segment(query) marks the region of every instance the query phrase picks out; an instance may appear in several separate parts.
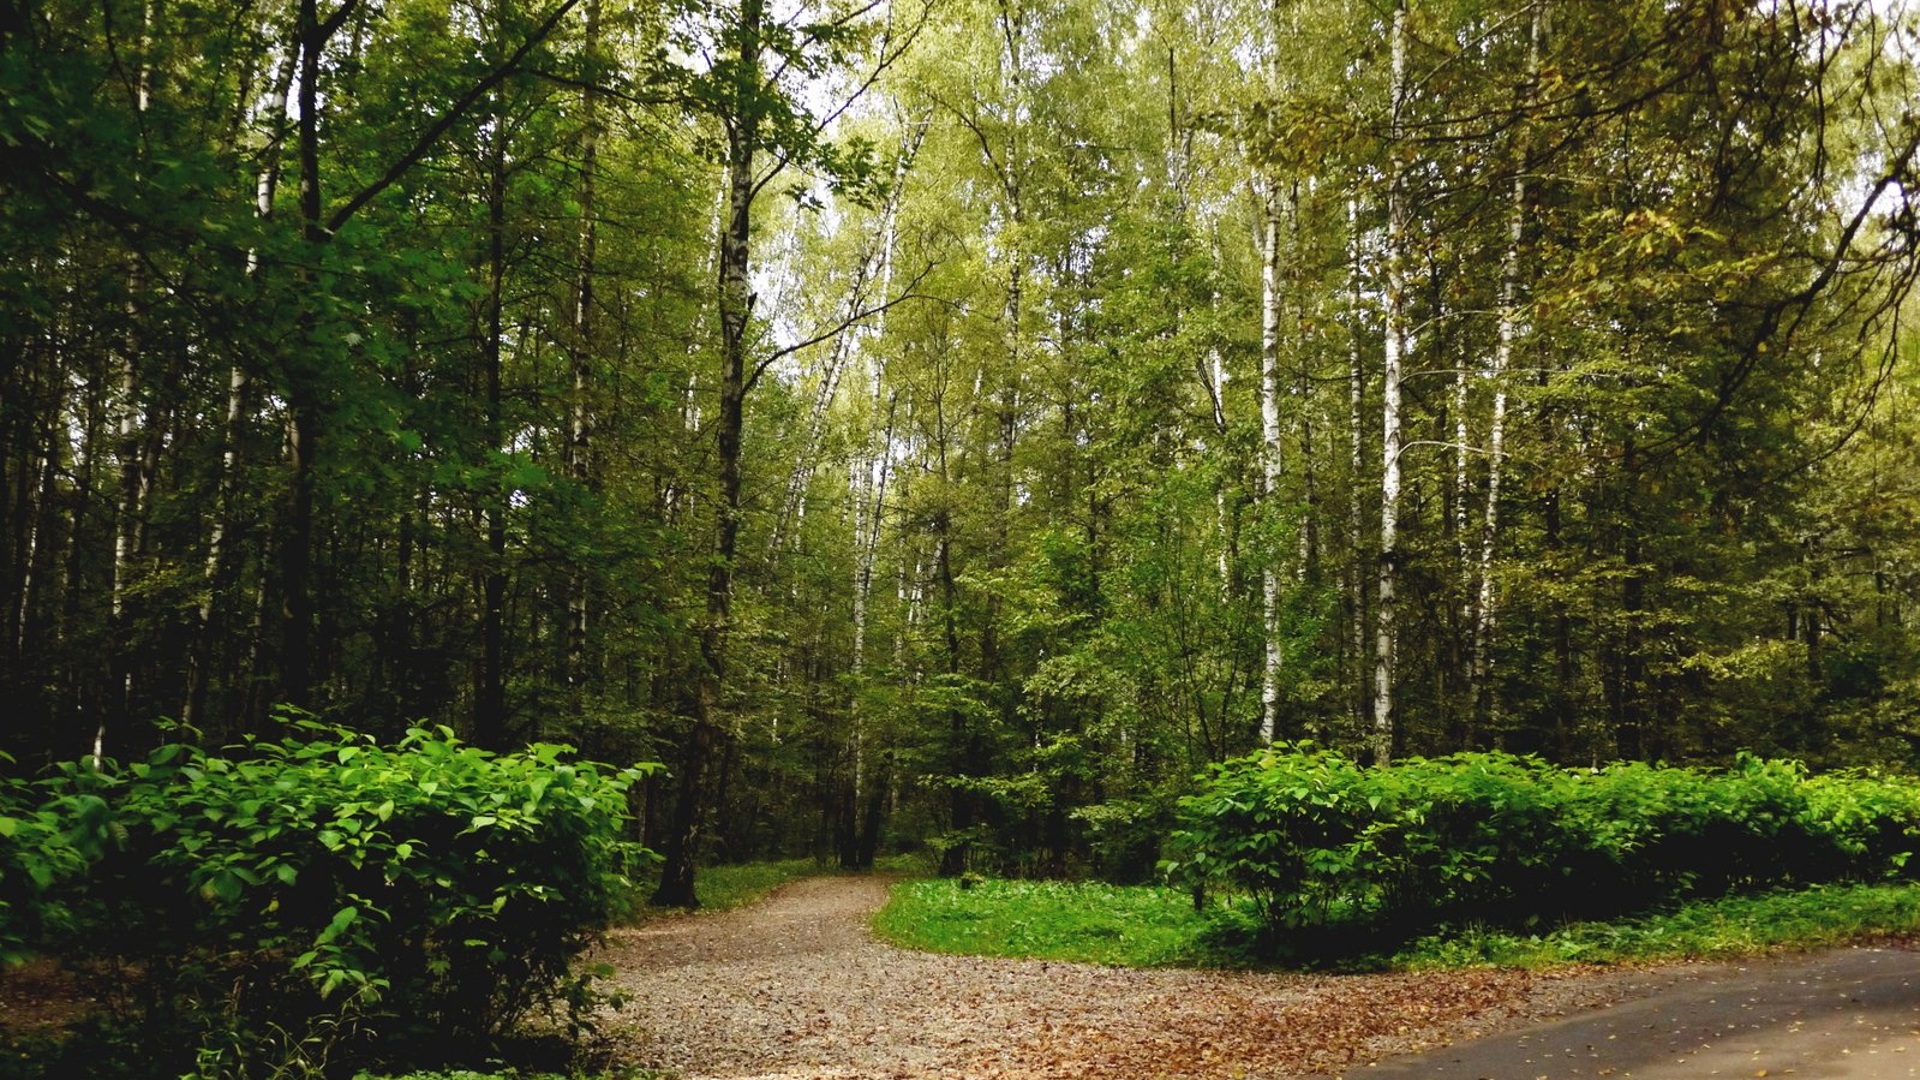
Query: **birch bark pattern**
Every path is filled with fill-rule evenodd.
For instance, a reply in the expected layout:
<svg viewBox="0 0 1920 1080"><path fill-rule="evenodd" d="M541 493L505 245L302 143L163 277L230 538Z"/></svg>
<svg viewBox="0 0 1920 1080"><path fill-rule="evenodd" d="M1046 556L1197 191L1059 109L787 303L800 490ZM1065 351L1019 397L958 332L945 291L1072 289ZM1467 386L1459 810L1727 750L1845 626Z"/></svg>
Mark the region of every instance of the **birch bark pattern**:
<svg viewBox="0 0 1920 1080"><path fill-rule="evenodd" d="M1261 494L1267 505L1269 525L1278 519L1278 500L1282 469L1282 445L1279 401L1281 390L1280 349L1280 285L1279 276L1281 221L1279 184L1270 181L1265 195L1262 240L1262 337L1260 393L1262 414ZM1262 561L1263 631L1262 708L1260 734L1262 744L1271 744L1275 737L1282 671L1282 654L1279 622L1280 574L1277 564L1277 545L1270 543Z"/></svg>
<svg viewBox="0 0 1920 1080"><path fill-rule="evenodd" d="M1372 751L1376 764L1386 764L1392 759L1397 723L1394 711L1397 636L1395 594L1397 583L1397 532L1401 490L1402 414L1401 371L1413 344L1408 326L1406 251L1407 214L1404 167L1401 162L1401 144L1404 139L1408 22L1407 0L1397 0L1391 22L1390 123L1387 150L1387 228L1385 258L1387 282L1385 300L1380 548L1378 562Z"/></svg>
<svg viewBox="0 0 1920 1080"><path fill-rule="evenodd" d="M1348 533L1353 557L1346 560L1348 599L1347 643L1349 658L1347 699L1356 730L1364 728L1369 712L1369 651L1367 647L1368 613L1365 569L1358 556L1365 548L1365 499L1361 479L1365 473L1364 427L1365 375L1363 348L1363 272L1358 201L1350 198L1347 205L1348 227L1349 408L1348 425L1349 474Z"/></svg>
<svg viewBox="0 0 1920 1080"><path fill-rule="evenodd" d="M1470 675L1473 689L1472 718L1477 722L1484 712L1488 725L1498 726L1497 704L1488 684L1497 619L1496 600L1492 569L1497 549L1508 395L1506 381L1522 319L1518 302L1521 250L1527 225L1527 173L1530 148L1529 118L1523 114L1516 131L1513 158L1514 173L1508 219L1507 243L1502 262L1496 344L1489 372L1493 395L1488 441L1489 471L1484 513L1480 530ZM1537 90L1547 15L1546 0L1538 0L1532 14L1524 108L1530 106Z"/></svg>

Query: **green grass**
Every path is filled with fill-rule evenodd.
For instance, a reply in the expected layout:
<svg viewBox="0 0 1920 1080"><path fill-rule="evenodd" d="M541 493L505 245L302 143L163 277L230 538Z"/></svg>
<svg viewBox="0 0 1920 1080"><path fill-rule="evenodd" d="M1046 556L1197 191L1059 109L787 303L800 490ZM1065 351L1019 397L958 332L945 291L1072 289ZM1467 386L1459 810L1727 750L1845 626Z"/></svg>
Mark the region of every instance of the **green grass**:
<svg viewBox="0 0 1920 1080"><path fill-rule="evenodd" d="M1190 894L1170 888L988 879L963 889L955 880L913 880L894 887L890 901L875 917L873 927L882 938L900 945L936 952L1074 961L1136 967L1207 964L1210 960L1199 940L1208 922L1193 910Z"/></svg>
<svg viewBox="0 0 1920 1080"><path fill-rule="evenodd" d="M723 911L745 906L763 898L782 885L804 877L833 872L829 865L807 858L705 867L696 870L695 889L702 911ZM644 898L651 894L657 882L647 881L641 891L643 905L639 910L640 918L649 918L671 913L679 909L644 906Z"/></svg>
<svg viewBox="0 0 1920 1080"><path fill-rule="evenodd" d="M780 886L804 877L841 872L833 864L806 858L705 867L698 867L696 875L696 893L700 901L700 911L724 911L745 906L762 899ZM884 857L876 861L875 870L880 873L923 875L931 873L931 864L924 855L909 854ZM679 909L651 907L643 903L657 884L657 880L645 881L639 892L641 903L636 915L642 919L677 913Z"/></svg>
<svg viewBox="0 0 1920 1080"><path fill-rule="evenodd" d="M1577 923L1531 935L1472 928L1424 937L1392 956L1356 958L1367 969L1427 970L1483 966L1546 968L1581 963L1620 963L1754 955L1777 950L1838 944L1880 936L1920 933L1920 885L1837 885L1697 902L1669 911L1606 923ZM988 880L964 889L952 880L919 880L897 885L887 906L873 920L882 938L905 947L954 954L1081 961L1124 966L1235 966L1208 917L1194 911L1187 893L1162 887Z"/></svg>
<svg viewBox="0 0 1920 1080"><path fill-rule="evenodd" d="M1874 937L1920 933L1920 885L1826 885L1798 891L1780 891L1697 902L1668 911L1613 922L1572 924L1535 935L1473 929L1423 938L1392 958L1388 966L1412 970L1484 966L1543 968L1575 963L1612 963L1747 956L1780 950L1835 945Z"/></svg>

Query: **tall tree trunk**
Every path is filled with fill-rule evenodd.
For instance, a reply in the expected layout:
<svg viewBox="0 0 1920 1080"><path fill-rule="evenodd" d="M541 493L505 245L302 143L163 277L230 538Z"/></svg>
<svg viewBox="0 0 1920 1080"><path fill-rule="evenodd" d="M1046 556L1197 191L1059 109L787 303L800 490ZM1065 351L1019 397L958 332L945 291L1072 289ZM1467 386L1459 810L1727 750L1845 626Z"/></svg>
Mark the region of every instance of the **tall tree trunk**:
<svg viewBox="0 0 1920 1080"><path fill-rule="evenodd" d="M1348 374L1349 389L1348 444L1349 467L1348 540L1351 556L1346 562L1347 586L1347 646L1350 658L1348 690L1346 694L1355 731L1364 730L1369 713L1370 652L1367 646L1368 627L1367 578L1361 555L1366 545L1364 488L1365 462L1364 408L1365 386L1362 266L1358 202L1348 200L1348 311L1349 323Z"/></svg>
<svg viewBox="0 0 1920 1080"><path fill-rule="evenodd" d="M578 254L572 300L569 415L566 463L570 479L584 492L589 483L592 416L588 396L594 346L594 290L597 255L596 177L601 120L597 68L601 60L601 0L587 0L585 55L596 72L588 79L582 102L583 114L580 146L579 223ZM570 579L565 637L564 674L576 708L586 677L586 655L591 611L587 576L576 567Z"/></svg>
<svg viewBox="0 0 1920 1080"><path fill-rule="evenodd" d="M181 719L191 726L203 723L224 591L229 586L235 497L237 492L239 459L251 393L251 380L246 368L237 362L230 366L227 404L219 465L215 483L215 503L203 573L204 596L198 608L195 641L189 660L188 686ZM256 120L269 133L259 148L260 166L255 178L255 218L263 223L271 218L280 179L284 124L301 46L297 35L287 42L286 52L275 60L270 77L270 104ZM247 251L246 272L249 281L257 286L261 269L258 249Z"/></svg>
<svg viewBox="0 0 1920 1080"><path fill-rule="evenodd" d="M868 615L882 516L891 469L896 397L889 393L878 452L867 456L856 454L853 490L855 561L852 602L853 644L849 670L852 692L849 704L853 776L850 812L866 797L867 812L860 824L850 869L870 868L877 844L878 812L881 805L874 793L886 784L873 779L880 771L870 767L867 722L862 700L866 670ZM881 379L873 379L876 411Z"/></svg>
<svg viewBox="0 0 1920 1080"><path fill-rule="evenodd" d="M1407 94L1408 0L1397 0L1391 23L1390 124L1386 166L1388 173L1386 253L1387 284L1385 300L1380 551L1378 555L1378 570L1372 751L1377 764L1390 762L1397 733L1395 694L1397 637L1398 525L1402 489L1401 454L1403 448L1401 384L1403 365L1413 346L1408 313L1407 250L1408 213L1405 170L1400 147L1405 138L1404 111Z"/></svg>
<svg viewBox="0 0 1920 1080"><path fill-rule="evenodd" d="M1518 297L1521 253L1527 225L1530 117L1522 115L1515 139L1506 249L1503 255L1495 349L1489 371L1493 392L1488 439L1488 481L1480 533L1472 639L1470 716L1474 724L1483 723L1497 732L1500 726L1498 701L1489 684L1497 616L1493 569L1499 537L1508 399L1507 378L1522 320ZM1531 107L1537 88L1546 23L1546 0L1537 0L1531 20L1527 81L1522 108Z"/></svg>
<svg viewBox="0 0 1920 1080"><path fill-rule="evenodd" d="M751 281L751 212L755 189L754 167L758 135L763 0L742 0L738 13L733 98L735 109L728 125L727 204L718 260L718 308L722 340L718 414L715 421L719 482L714 559L708 575L705 624L702 629L691 733L686 745L660 883L650 902L660 906L694 907L696 851L707 801L705 772L720 729L730 629L734 567L741 521L741 446L747 377L746 366L747 336L754 303Z"/></svg>
<svg viewBox="0 0 1920 1080"><path fill-rule="evenodd" d="M127 595L132 583L134 561L144 546L147 503L152 481L145 448L154 417L149 400L152 391L143 377L143 356L147 343L142 331L147 284L143 255L137 251L129 256L126 277L125 325L120 342L116 451L119 473L110 592L113 642L108 663L116 707L99 715L93 754L98 767L109 725L126 726L132 717L135 688L134 654L136 642L132 616L127 609ZM133 72L132 107L142 126L151 103L154 71L149 56L152 46L153 3L143 1ZM135 181L141 180L142 163L135 162Z"/></svg>
<svg viewBox="0 0 1920 1080"><path fill-rule="evenodd" d="M1262 412L1261 495L1265 503L1270 543L1264 545L1262 577L1263 652L1260 740L1263 745L1273 743L1280 704L1283 655L1280 633L1280 577L1276 523L1280 517L1279 499L1283 452L1280 410L1281 384L1281 289L1280 272L1282 232L1280 182L1269 177L1264 195L1262 241L1262 326L1260 399Z"/></svg>
<svg viewBox="0 0 1920 1080"><path fill-rule="evenodd" d="M474 709L474 740L479 746L503 750L506 737L505 668L506 521L507 497L499 478L491 478L482 496L487 553L482 585L482 657L477 681ZM485 424L488 454L496 455L505 452L502 409L505 252L505 205L507 190L506 136L502 119L496 109L489 144L487 201L488 287L482 358L485 396Z"/></svg>
<svg viewBox="0 0 1920 1080"><path fill-rule="evenodd" d="M317 323L311 304L303 307L291 353L286 362L287 398L288 505L279 547L280 701L302 707L310 705L313 668L312 647L315 609L311 586L315 521L315 464L320 447L322 403L319 394ZM318 267L331 235L325 225L320 169L320 103L321 54L353 2L322 23L317 0L299 0L297 11L299 54L297 149L300 180L298 201L306 252L296 282L302 294L311 295L321 287Z"/></svg>
<svg viewBox="0 0 1920 1080"><path fill-rule="evenodd" d="M851 814L864 802L864 810L859 812L851 869L870 869L875 857L888 779L883 769L874 767L863 699L869 604L887 488L892 469L897 393L888 393L881 435L877 451L869 431L862 452L853 453L852 499L856 550L852 605L854 638L850 669L848 708L852 762ZM884 213L879 276L882 297L890 295L897 230L897 210L909 163L916 156L929 124L916 124L895 173ZM885 377L884 369L866 349L867 376L871 391L869 415L878 415ZM870 337L876 340L883 332L882 326L873 326Z"/></svg>

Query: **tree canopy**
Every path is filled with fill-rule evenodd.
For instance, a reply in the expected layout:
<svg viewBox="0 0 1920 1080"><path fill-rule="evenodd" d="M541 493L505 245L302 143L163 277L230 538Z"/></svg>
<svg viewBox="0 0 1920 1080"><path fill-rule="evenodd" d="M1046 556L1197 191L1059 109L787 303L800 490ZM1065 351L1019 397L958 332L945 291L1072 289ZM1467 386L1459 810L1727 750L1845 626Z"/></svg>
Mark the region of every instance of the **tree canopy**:
<svg viewBox="0 0 1920 1080"><path fill-rule="evenodd" d="M215 744L272 731L281 704L387 740L438 723L493 751L563 740L602 760L669 762L635 788L648 843L670 855L668 901L692 903L695 862L811 850L861 866L883 845L934 844L946 867L1141 876L1199 769L1275 739L1310 739L1367 761L1488 748L1581 765L1619 758L1714 763L1746 750L1830 764L1920 765L1920 355L1911 288L1920 268L1920 12L1904 2L1159 0L674 0L17 0L0 8L0 684L13 767L151 750L171 717Z"/></svg>

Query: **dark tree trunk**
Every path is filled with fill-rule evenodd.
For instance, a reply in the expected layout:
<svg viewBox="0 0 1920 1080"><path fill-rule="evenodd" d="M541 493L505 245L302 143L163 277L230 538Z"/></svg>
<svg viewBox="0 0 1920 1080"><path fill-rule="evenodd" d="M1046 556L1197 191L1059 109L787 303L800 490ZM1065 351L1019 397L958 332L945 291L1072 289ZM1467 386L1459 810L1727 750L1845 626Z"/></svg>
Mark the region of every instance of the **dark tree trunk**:
<svg viewBox="0 0 1920 1080"><path fill-rule="evenodd" d="M483 494L487 560L482 587L482 657L476 688L474 715L474 740L478 745L496 750L505 749L506 729L505 677L506 513L504 485L496 482ZM488 286L486 337L483 346L488 452L497 454L503 450L502 411L503 313L504 308L506 163L505 133L497 129L492 136L488 178Z"/></svg>
<svg viewBox="0 0 1920 1080"><path fill-rule="evenodd" d="M751 222L760 84L760 33L764 0L744 0L739 10L737 63L732 116L728 126L727 215L718 264L718 304L722 336L722 373L716 435L720 489L714 558L707 588L706 623L702 633L692 729L685 750L672 826L667 840L662 880L650 902L659 906L695 907L698 903L694 885L699 832L708 797L703 779L719 729L725 682L734 568L740 526L744 400L748 387L746 369L747 337L754 299L751 289Z"/></svg>

